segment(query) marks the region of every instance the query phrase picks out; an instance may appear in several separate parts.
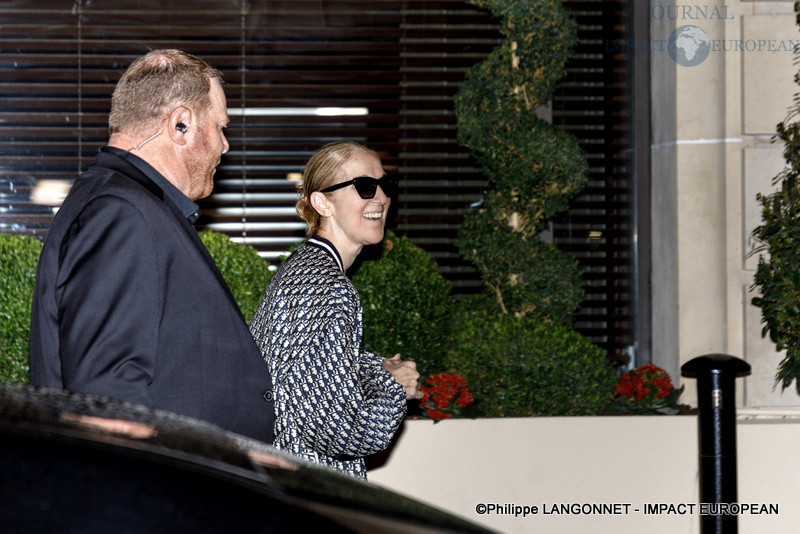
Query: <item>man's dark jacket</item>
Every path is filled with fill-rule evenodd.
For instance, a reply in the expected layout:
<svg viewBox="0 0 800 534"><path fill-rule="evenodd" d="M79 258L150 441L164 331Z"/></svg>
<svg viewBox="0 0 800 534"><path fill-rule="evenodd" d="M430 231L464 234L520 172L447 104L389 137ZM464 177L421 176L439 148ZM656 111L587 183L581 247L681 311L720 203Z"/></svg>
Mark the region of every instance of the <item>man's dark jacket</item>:
<svg viewBox="0 0 800 534"><path fill-rule="evenodd" d="M192 225L157 184L122 155L103 148L94 163L75 183L51 225L39 262L32 309L30 354L31 384L116 398L212 422L226 429L267 442L273 441L274 406L264 394L272 388L267 368L228 287Z"/></svg>

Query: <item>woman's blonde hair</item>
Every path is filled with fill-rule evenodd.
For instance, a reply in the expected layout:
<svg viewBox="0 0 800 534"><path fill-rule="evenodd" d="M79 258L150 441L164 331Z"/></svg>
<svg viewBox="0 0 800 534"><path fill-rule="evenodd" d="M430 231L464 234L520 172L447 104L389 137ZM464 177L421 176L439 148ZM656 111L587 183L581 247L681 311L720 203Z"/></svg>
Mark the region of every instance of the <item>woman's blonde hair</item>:
<svg viewBox="0 0 800 534"><path fill-rule="evenodd" d="M321 221L321 217L311 204L310 195L340 181L342 177L342 168L355 152L362 152L373 156L380 161L379 155L373 150L353 141L346 140L326 144L315 152L305 165L302 182L298 185L299 199L296 205L296 210L300 218L307 223L306 238L310 237L318 232Z"/></svg>

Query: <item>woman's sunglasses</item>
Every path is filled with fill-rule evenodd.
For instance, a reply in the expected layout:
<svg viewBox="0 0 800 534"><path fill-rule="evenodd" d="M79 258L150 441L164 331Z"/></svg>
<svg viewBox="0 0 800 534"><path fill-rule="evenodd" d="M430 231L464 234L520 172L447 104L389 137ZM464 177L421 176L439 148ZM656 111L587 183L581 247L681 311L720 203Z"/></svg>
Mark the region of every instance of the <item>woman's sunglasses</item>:
<svg viewBox="0 0 800 534"><path fill-rule="evenodd" d="M389 197L393 196L396 190L397 184L395 180L385 175L379 179L366 176L360 176L344 182L339 183L321 190L322 193L331 192L346 187L353 184L359 196L363 199L373 199L377 191L377 187L380 186L386 196Z"/></svg>

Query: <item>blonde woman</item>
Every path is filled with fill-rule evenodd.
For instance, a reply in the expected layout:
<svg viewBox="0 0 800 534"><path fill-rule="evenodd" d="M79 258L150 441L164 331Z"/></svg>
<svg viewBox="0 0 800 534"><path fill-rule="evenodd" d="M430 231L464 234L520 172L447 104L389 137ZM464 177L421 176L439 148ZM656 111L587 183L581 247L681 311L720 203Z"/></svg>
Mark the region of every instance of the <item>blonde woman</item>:
<svg viewBox="0 0 800 534"><path fill-rule="evenodd" d="M306 165L297 208L298 213L308 224L307 241L283 263L270 283L263 300L250 325L251 331L272 373L276 411L275 446L356 477L366 478L364 457L387 447L406 414L406 399L422 397L415 362L400 360L400 354L386 360L362 349L362 309L358 293L345 274L365 245L380 243L395 183L385 174L377 153L357 143L343 141L326 145L316 152Z"/></svg>

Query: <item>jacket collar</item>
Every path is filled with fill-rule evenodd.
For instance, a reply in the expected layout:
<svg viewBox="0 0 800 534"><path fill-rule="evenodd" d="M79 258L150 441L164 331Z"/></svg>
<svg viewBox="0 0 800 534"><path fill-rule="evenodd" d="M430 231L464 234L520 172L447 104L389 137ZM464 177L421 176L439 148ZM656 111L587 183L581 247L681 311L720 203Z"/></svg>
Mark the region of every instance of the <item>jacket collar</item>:
<svg viewBox="0 0 800 534"><path fill-rule="evenodd" d="M199 206L185 195L148 163L139 157L127 151L114 147L107 146L101 148L98 159L102 161L102 166L107 166L116 169L123 163L127 164L124 174L140 183L163 200L165 196L170 199L189 222L194 223L199 217ZM117 156L117 158L101 158L104 154ZM139 172L131 172L131 167ZM110 164L105 160L111 159ZM118 162L115 168L114 161ZM120 157L122 161L116 159Z"/></svg>
<svg viewBox="0 0 800 534"><path fill-rule="evenodd" d="M343 272L344 272L343 262L340 255L334 245L328 240L318 235L315 235L308 239L307 244L308 245L321 250L328 254L336 263Z"/></svg>

